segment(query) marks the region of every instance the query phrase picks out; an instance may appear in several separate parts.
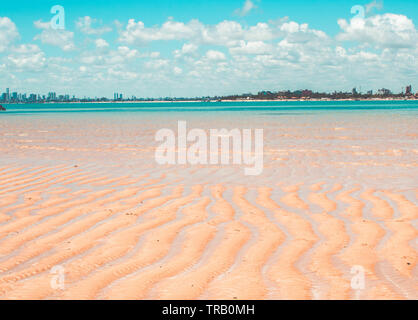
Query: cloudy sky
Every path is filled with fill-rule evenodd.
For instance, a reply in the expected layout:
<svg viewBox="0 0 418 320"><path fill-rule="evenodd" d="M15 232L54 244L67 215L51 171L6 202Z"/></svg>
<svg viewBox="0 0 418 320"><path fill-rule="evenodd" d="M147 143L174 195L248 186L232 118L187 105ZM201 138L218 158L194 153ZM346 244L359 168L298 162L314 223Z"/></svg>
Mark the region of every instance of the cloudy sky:
<svg viewBox="0 0 418 320"><path fill-rule="evenodd" d="M141 97L222 95L234 93L256 92L260 90L309 89L322 91L349 90L355 86L363 91L385 87L399 93L405 85L412 84L414 91L418 91L418 31L415 24L418 19L418 0L386 0L382 1L332 0L317 1L287 0L155 0L151 1L135 0L102 1L72 0L36 0L3 1L0 7L0 91L4 92L7 86L11 91L45 93L51 91L79 96L100 96L113 97L114 92ZM55 4L64 7L65 21L53 20L51 9Z"/></svg>

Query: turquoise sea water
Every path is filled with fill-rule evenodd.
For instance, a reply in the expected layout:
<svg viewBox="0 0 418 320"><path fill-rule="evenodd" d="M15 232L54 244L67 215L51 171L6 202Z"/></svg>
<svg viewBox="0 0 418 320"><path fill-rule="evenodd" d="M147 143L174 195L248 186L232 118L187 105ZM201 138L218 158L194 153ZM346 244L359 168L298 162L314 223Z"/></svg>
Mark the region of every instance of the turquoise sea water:
<svg viewBox="0 0 418 320"><path fill-rule="evenodd" d="M290 101L282 101L278 102L203 102L147 103L91 103L69 104L25 104L3 105L7 108L7 112L1 112L0 115L38 114L41 113L95 113L99 112L103 113L126 112L213 112L219 111L228 112L289 112L304 113L308 111L365 111L370 110L407 111L415 113L418 111L418 101Z"/></svg>

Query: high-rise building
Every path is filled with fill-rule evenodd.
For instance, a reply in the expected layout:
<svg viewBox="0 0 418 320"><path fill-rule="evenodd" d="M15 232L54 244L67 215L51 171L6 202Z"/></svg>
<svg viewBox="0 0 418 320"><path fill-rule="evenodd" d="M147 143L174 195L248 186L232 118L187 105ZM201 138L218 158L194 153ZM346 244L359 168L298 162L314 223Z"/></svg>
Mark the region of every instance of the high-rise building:
<svg viewBox="0 0 418 320"><path fill-rule="evenodd" d="M411 95L412 93L412 86L410 85L408 86L406 86L405 95Z"/></svg>
<svg viewBox="0 0 418 320"><path fill-rule="evenodd" d="M49 92L48 95L48 101L56 101L57 99L56 93L54 92Z"/></svg>
<svg viewBox="0 0 418 320"><path fill-rule="evenodd" d="M6 102L9 102L10 100L10 90L8 87L6 90Z"/></svg>
<svg viewBox="0 0 418 320"><path fill-rule="evenodd" d="M37 100L37 95L35 94L30 94L29 99L30 102L36 102Z"/></svg>

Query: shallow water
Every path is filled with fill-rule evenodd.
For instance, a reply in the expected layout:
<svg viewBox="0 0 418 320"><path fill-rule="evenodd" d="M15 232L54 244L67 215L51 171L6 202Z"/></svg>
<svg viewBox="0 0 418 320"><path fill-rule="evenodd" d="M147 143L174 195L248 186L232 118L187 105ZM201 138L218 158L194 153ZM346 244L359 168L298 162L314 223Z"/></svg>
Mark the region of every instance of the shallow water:
<svg viewBox="0 0 418 320"><path fill-rule="evenodd" d="M0 299L120 299L356 299L418 299L418 256L416 248L418 211L418 103L414 101L340 102L87 104L71 105L13 105L0 115ZM154 159L156 131L166 127L176 132L179 120L187 121L187 129L264 129L264 170L259 176L245 176L243 165L158 165ZM350 287L352 266L359 266L365 270L366 286L359 292ZM50 288L51 266L65 267L65 290Z"/></svg>
<svg viewBox="0 0 418 320"><path fill-rule="evenodd" d="M159 129L170 128L176 133L178 120L187 121L187 129L199 128L208 131L212 129L264 129L264 172L258 177L245 177L242 166L172 166L160 171L169 172L175 171L186 180L197 176L207 182L212 182L220 177L230 183L247 181L253 185L273 183L277 181L312 180L335 178L349 182L391 187L410 188L416 186L418 145L418 101L359 101L301 102L290 102L169 103L10 105L7 112L0 114L0 139L2 155L0 160L4 165L12 162L38 164L79 163L110 167L124 174L134 174L141 170L159 169L154 160L154 151L159 144L155 140L155 134Z"/></svg>

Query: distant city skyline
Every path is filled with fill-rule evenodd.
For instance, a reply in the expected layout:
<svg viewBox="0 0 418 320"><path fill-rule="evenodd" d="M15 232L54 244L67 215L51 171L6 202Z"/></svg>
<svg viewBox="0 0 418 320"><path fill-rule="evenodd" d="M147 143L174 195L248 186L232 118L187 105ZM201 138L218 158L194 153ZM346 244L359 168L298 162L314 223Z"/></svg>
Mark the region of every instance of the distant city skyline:
<svg viewBox="0 0 418 320"><path fill-rule="evenodd" d="M182 96L173 97L163 96L157 98L151 97L141 97L133 96L127 97L118 92L113 94L113 99L103 96L99 97L97 96L93 97L89 96L79 97L75 95L65 94L58 94L53 91L47 93L49 94L10 92L10 88L6 88L6 91L0 95L0 102L5 103L36 103L59 102L109 102L113 101L117 102L124 101L151 101L198 100L215 100L228 98L239 99L264 99L268 100L277 99L287 99L291 98L306 99L329 98L337 99L358 98L392 97L401 97L418 99L418 91L414 94L412 89L412 85L407 85L402 92L397 93L385 88L381 88L375 92L371 89L364 92L355 88L350 91L316 92L308 89L289 91L291 90L278 91L260 91L256 93L236 93L231 95L221 96Z"/></svg>
<svg viewBox="0 0 418 320"><path fill-rule="evenodd" d="M3 3L0 10L0 88L10 88L14 92L34 93L47 96L49 91L79 97L104 97L115 100L115 92L127 97L182 97L223 96L248 92L309 89L320 92L344 91L355 87L364 91L387 88L393 92L404 92L409 84L414 88L418 88L418 31L414 23L418 20L418 2L414 0L317 1L299 0L290 1L260 0L203 1L169 0L141 1L127 0L92 2L77 0L65 0L57 2L23 0Z"/></svg>

